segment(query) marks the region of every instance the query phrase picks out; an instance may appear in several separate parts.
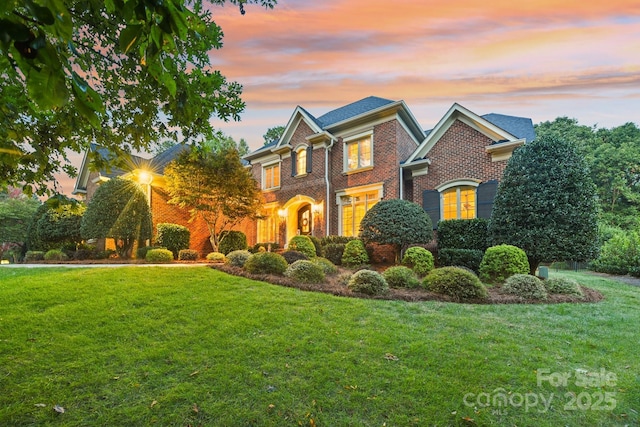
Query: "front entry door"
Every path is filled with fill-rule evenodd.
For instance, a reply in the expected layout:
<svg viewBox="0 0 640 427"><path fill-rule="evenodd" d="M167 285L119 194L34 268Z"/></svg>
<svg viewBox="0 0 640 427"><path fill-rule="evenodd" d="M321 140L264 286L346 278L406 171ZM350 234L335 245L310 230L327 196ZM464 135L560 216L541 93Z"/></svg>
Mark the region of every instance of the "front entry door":
<svg viewBox="0 0 640 427"><path fill-rule="evenodd" d="M311 235L311 204L307 204L303 206L298 210L298 235Z"/></svg>

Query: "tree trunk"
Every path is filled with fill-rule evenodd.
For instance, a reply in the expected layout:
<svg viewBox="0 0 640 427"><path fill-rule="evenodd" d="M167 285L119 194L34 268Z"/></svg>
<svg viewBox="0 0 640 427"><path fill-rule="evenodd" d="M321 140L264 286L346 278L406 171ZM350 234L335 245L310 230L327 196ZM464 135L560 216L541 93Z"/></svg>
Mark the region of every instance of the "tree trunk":
<svg viewBox="0 0 640 427"><path fill-rule="evenodd" d="M541 260L528 257L529 264L530 268L530 273L531 275L535 275L535 273L538 267L541 262Z"/></svg>
<svg viewBox="0 0 640 427"><path fill-rule="evenodd" d="M209 239L212 246L213 252L218 252L218 247L217 240L213 234L211 234Z"/></svg>

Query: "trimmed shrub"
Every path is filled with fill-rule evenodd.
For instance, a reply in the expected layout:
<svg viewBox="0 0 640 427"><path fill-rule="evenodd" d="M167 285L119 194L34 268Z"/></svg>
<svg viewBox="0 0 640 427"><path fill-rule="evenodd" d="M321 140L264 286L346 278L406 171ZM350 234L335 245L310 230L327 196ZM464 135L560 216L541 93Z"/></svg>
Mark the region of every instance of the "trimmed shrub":
<svg viewBox="0 0 640 427"><path fill-rule="evenodd" d="M438 262L440 266L463 266L477 273L478 273L484 254L484 252L480 250L470 249L450 249L439 249L438 254Z"/></svg>
<svg viewBox="0 0 640 427"><path fill-rule="evenodd" d="M325 274L320 265L308 260L298 260L288 266L285 272L284 271L285 276L292 278L302 283L319 283L325 281Z"/></svg>
<svg viewBox="0 0 640 427"><path fill-rule="evenodd" d="M231 252L226 255L225 263L232 266L239 267L243 267L248 259L252 254L247 250L237 250Z"/></svg>
<svg viewBox="0 0 640 427"><path fill-rule="evenodd" d="M177 258L180 250L189 248L190 240L190 232L188 228L179 224L167 223L159 223L157 226L157 234L155 239L157 246L163 247L169 250L174 254L174 258Z"/></svg>
<svg viewBox="0 0 640 427"><path fill-rule="evenodd" d="M577 281L573 279L567 278L560 278L550 278L542 282L548 293L557 294L562 294L573 295L582 297L584 295Z"/></svg>
<svg viewBox="0 0 640 427"><path fill-rule="evenodd" d="M387 293L389 289L389 287L386 281L382 275L374 271L368 270L361 270L354 273L350 278L348 282L347 287L354 292L364 293L370 295L379 295Z"/></svg>
<svg viewBox="0 0 640 427"><path fill-rule="evenodd" d="M515 274L507 278L502 288L502 292L510 294L516 295L523 299L530 299L543 300L547 298L547 292L541 280L534 276L527 274Z"/></svg>
<svg viewBox="0 0 640 427"><path fill-rule="evenodd" d="M251 255L244 264L244 269L249 272L255 274L274 274L281 275L287 270L288 265L285 259L282 255L272 252L262 252Z"/></svg>
<svg viewBox="0 0 640 427"><path fill-rule="evenodd" d="M357 239L348 242L345 246L342 258L342 265L349 267L355 267L367 264L369 261L369 257L367 253L366 249L362 240Z"/></svg>
<svg viewBox="0 0 640 427"><path fill-rule="evenodd" d="M249 249L251 253L256 253L260 251L260 248L264 248L265 251L275 251L279 249L280 249L280 245L276 242L264 242L262 243L256 243L253 247Z"/></svg>
<svg viewBox="0 0 640 427"><path fill-rule="evenodd" d="M444 267L435 269L428 274L424 280L423 285L429 290L433 292L449 296L458 301L474 299L485 299L488 294L485 286L480 282L479 278L469 271L456 267Z"/></svg>
<svg viewBox="0 0 640 427"><path fill-rule="evenodd" d="M93 259L95 256L95 247L86 245L80 245L73 255L73 259L78 260L86 260Z"/></svg>
<svg viewBox="0 0 640 427"><path fill-rule="evenodd" d="M325 246L323 250L324 252L324 256L335 265L342 265L342 258L346 244L342 243L330 243Z"/></svg>
<svg viewBox="0 0 640 427"><path fill-rule="evenodd" d="M392 288L415 288L419 286L420 282L415 272L407 266L394 266L385 270L382 274L388 284Z"/></svg>
<svg viewBox="0 0 640 427"><path fill-rule="evenodd" d="M246 235L240 231L230 230L232 231L225 231L221 233L219 246L218 251L226 255L234 251L243 250L247 250L248 248Z"/></svg>
<svg viewBox="0 0 640 427"><path fill-rule="evenodd" d="M284 257L288 264L292 264L297 261L300 260L309 260L309 257L305 254L301 252L294 250L287 250L289 251L285 251L282 255Z"/></svg>
<svg viewBox="0 0 640 427"><path fill-rule="evenodd" d="M224 263L226 260L226 256L223 254L219 252L212 252L208 254L207 253L206 260L209 261Z"/></svg>
<svg viewBox="0 0 640 427"><path fill-rule="evenodd" d="M602 247L599 257L591 263L591 267L596 271L609 274L621 275L625 275L629 273L631 269L640 265L640 235L636 232L618 233L614 233Z"/></svg>
<svg viewBox="0 0 640 427"><path fill-rule="evenodd" d="M487 249L480 264L479 272L479 276L482 281L495 284L504 282L509 277L515 274L528 274L530 269L527 256L523 250L515 246L502 244L504 245L493 246Z"/></svg>
<svg viewBox="0 0 640 427"><path fill-rule="evenodd" d="M316 257L311 260L311 261L316 264L324 271L325 275L331 275L337 273L338 271L337 267L329 260L325 258L321 257Z"/></svg>
<svg viewBox="0 0 640 427"><path fill-rule="evenodd" d="M26 262L40 261L44 260L45 252L43 251L27 251L25 255L24 260Z"/></svg>
<svg viewBox="0 0 640 427"><path fill-rule="evenodd" d="M198 251L189 249L184 249L179 251L178 258L180 260L190 261L194 261L198 259L199 255Z"/></svg>
<svg viewBox="0 0 640 427"><path fill-rule="evenodd" d="M323 254L322 245L320 239L319 239L316 237L311 235L307 236L310 238L315 248L315 255L318 256L322 256Z"/></svg>
<svg viewBox="0 0 640 427"><path fill-rule="evenodd" d="M424 248L420 247L412 247L407 249L402 259L402 264L410 268L419 276L426 276L434 267L434 258L431 252Z"/></svg>
<svg viewBox="0 0 640 427"><path fill-rule="evenodd" d="M326 236L322 238L321 237L320 243L323 248L330 244L345 244L352 240L356 240L356 238L355 237L351 237L335 235L329 235L331 236Z"/></svg>
<svg viewBox="0 0 640 427"><path fill-rule="evenodd" d="M150 263L171 263L174 259L173 252L167 249L152 249L146 252L145 260Z"/></svg>
<svg viewBox="0 0 640 427"><path fill-rule="evenodd" d="M101 260L104 259L109 259L117 256L116 251L111 249L106 249L108 250L97 251L95 254L95 259Z"/></svg>
<svg viewBox="0 0 640 427"><path fill-rule="evenodd" d="M488 240L488 220L483 218L476 218L474 219L465 219L443 220L438 222L438 230L437 234L438 250L447 249L468 249L477 250L483 252L489 247Z"/></svg>
<svg viewBox="0 0 640 427"><path fill-rule="evenodd" d="M152 249L167 249L166 247L160 246L146 246L142 247L139 247L136 251L136 258L139 259L145 259L146 257L147 252Z"/></svg>
<svg viewBox="0 0 640 427"><path fill-rule="evenodd" d="M288 245L288 249L304 253L307 257L312 258L316 256L316 248L313 243L310 237L305 235L299 235L291 238Z"/></svg>
<svg viewBox="0 0 640 427"><path fill-rule="evenodd" d="M44 254L44 260L51 261L65 261L69 259L69 257L60 249L51 249Z"/></svg>

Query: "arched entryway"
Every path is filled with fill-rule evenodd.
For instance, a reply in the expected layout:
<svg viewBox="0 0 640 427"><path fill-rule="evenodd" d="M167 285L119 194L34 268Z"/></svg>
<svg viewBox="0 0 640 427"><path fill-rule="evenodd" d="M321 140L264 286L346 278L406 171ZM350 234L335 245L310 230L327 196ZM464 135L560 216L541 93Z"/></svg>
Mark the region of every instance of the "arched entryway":
<svg viewBox="0 0 640 427"><path fill-rule="evenodd" d="M311 204L304 204L298 209L297 218L297 222L296 227L299 235L310 235L312 230L312 213Z"/></svg>
<svg viewBox="0 0 640 427"><path fill-rule="evenodd" d="M310 197L302 195L297 195L286 202L278 212L280 217L284 224L285 229L284 234L286 238L285 244L288 244L292 237L299 235L313 235L314 229L314 215L320 215L322 204Z"/></svg>

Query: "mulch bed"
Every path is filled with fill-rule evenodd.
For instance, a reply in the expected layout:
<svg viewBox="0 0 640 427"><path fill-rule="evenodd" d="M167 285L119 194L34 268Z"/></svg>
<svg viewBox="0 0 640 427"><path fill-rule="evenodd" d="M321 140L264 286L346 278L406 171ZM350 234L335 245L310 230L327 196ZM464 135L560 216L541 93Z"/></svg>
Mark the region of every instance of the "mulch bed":
<svg viewBox="0 0 640 427"><path fill-rule="evenodd" d="M338 274L328 276L325 282L317 284L307 284L298 282L286 277L268 274L252 274L239 267L235 267L224 264L212 264L211 267L229 274L282 286L299 289L304 291L319 292L345 297L387 300L399 300L412 302L427 301L456 302L453 298L421 289L399 289L391 288L387 294L374 296L352 292L340 280L341 274L352 272L341 267ZM525 300L513 295L502 294L499 286L487 287L489 296L486 300L469 300L463 302L478 304L546 304L569 303L594 303L603 300L604 296L598 291L581 286L585 298L580 298L572 295L550 294L547 300Z"/></svg>

